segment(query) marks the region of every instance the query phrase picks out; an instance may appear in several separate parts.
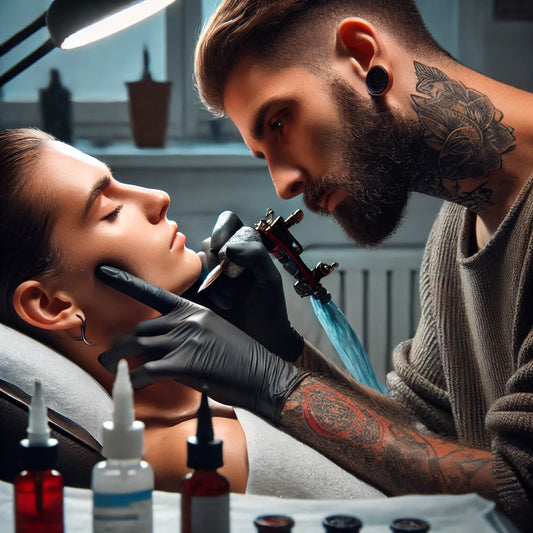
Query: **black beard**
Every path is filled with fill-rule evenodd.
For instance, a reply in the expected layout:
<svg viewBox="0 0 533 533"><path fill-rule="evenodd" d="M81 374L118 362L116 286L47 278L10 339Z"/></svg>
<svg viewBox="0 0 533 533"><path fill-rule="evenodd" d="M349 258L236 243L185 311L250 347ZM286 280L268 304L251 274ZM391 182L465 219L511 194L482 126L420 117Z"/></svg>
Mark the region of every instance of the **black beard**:
<svg viewBox="0 0 533 533"><path fill-rule="evenodd" d="M424 154L427 148L423 141L421 129L414 121L410 123L395 116L389 111L378 111L376 103L363 100L349 85L338 79L333 79L330 84L343 124L336 132L328 132L329 139L321 139L322 144L342 154L342 163L347 172L343 175L324 175L309 181L304 192L304 202L310 210L326 215L333 215L348 236L363 247L375 246L394 233L403 217L415 180L420 174ZM327 191L342 190L348 197L338 204L332 214L318 206Z"/></svg>

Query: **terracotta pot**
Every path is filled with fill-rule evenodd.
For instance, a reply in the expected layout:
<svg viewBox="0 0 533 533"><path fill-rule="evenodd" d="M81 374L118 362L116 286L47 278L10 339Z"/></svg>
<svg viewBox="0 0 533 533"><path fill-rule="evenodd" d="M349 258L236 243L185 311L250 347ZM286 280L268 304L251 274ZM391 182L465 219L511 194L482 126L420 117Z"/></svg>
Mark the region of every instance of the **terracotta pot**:
<svg viewBox="0 0 533 533"><path fill-rule="evenodd" d="M133 137L137 147L165 147L168 122L171 82L157 82L150 79L142 79L138 82L126 82L129 96L129 111Z"/></svg>

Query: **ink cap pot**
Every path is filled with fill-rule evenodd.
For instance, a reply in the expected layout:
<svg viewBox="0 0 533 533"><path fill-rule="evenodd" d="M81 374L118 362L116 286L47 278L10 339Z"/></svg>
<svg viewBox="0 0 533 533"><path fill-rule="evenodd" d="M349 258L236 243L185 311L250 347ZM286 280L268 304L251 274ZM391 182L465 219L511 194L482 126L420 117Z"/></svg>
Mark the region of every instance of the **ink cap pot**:
<svg viewBox="0 0 533 533"><path fill-rule="evenodd" d="M393 520L389 527L393 533L427 533L430 529L429 523L422 519L416 518L399 518L394 520Z"/></svg>
<svg viewBox="0 0 533 533"><path fill-rule="evenodd" d="M325 533L335 533L339 532L348 533L358 533L363 525L361 520L355 516L347 515L342 515L332 515L325 517L322 523Z"/></svg>
<svg viewBox="0 0 533 533"><path fill-rule="evenodd" d="M290 533L295 522L290 516L284 515L262 515L255 518L254 523L258 533Z"/></svg>

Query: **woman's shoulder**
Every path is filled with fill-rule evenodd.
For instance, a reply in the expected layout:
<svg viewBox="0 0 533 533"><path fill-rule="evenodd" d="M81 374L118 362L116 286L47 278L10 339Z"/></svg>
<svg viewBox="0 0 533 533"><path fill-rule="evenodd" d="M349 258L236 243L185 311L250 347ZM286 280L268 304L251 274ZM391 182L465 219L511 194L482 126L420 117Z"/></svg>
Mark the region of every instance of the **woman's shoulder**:
<svg viewBox="0 0 533 533"><path fill-rule="evenodd" d="M136 392L135 403L136 417L145 423L145 458L154 470L157 490L180 491L183 478L192 471L187 466L187 439L196 434L197 426L196 413L200 403L200 394L188 388L170 386L157 388L149 391L152 386L147 388L145 393ZM229 479L231 492L244 492L246 487L248 472L247 448L245 435L232 407L210 401L214 437L223 441L223 453L224 465L219 471Z"/></svg>

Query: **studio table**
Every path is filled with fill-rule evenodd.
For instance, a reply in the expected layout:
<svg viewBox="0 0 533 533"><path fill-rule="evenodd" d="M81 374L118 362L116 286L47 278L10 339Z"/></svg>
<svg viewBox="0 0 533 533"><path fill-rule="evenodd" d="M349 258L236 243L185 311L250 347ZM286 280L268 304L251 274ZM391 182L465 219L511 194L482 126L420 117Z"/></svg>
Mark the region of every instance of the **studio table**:
<svg viewBox="0 0 533 533"><path fill-rule="evenodd" d="M263 514L288 514L296 521L292 533L323 533L322 521L324 517L333 514L348 514L357 516L363 523L362 533L390 532L389 525L394 518L409 517L423 518L431 525L430 533L465 532L487 533L502 532L516 533L516 529L496 510L494 504L474 494L460 495L434 495L428 496L414 495L372 500L311 500L285 499L268 496L230 494L231 533L254 533L253 518ZM92 494L90 490L65 487L65 533L91 533ZM180 494L155 491L153 497L154 533L180 532ZM0 481L0 522L2 533L14 532L13 511L13 485Z"/></svg>

